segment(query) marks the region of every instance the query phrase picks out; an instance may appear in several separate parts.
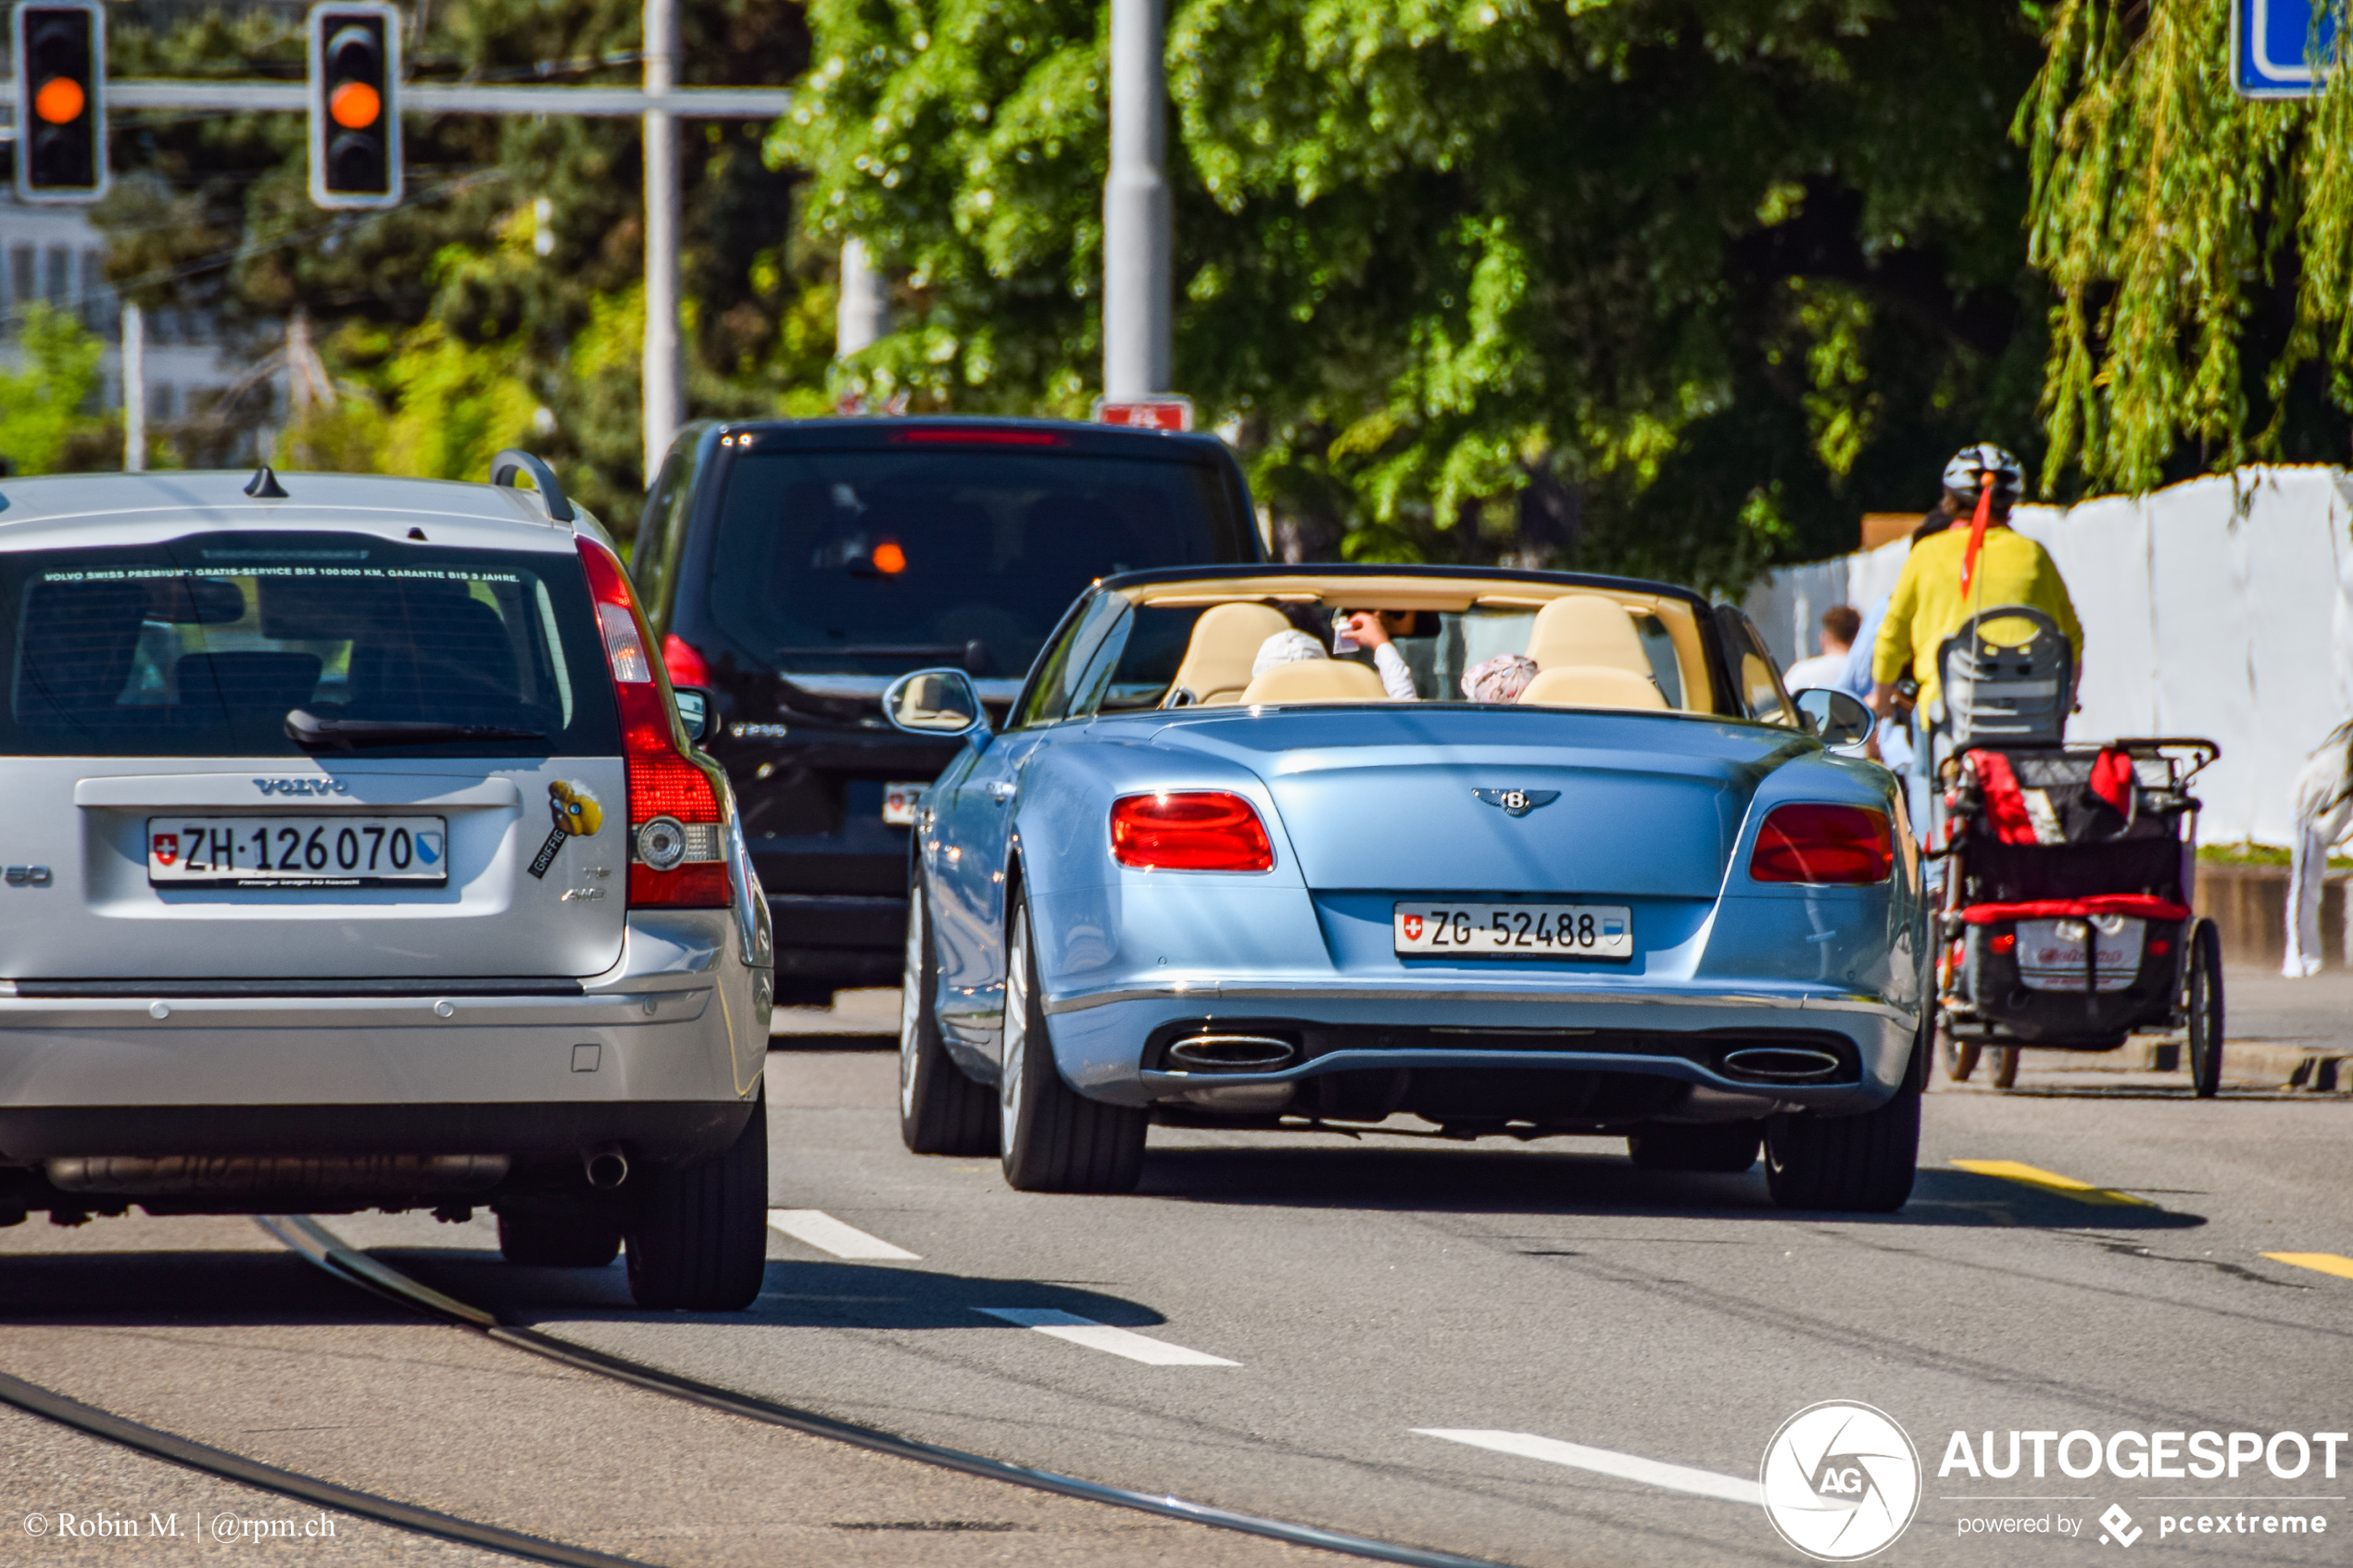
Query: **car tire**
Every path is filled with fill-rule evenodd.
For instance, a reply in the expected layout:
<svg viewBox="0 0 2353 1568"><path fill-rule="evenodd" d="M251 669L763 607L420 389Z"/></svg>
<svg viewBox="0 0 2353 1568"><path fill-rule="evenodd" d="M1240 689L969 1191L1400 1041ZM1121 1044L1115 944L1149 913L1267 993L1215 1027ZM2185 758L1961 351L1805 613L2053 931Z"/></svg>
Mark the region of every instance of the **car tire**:
<svg viewBox="0 0 2353 1568"><path fill-rule="evenodd" d="M764 1276L767 1226L767 1128L763 1091L754 1101L751 1114L734 1143L722 1154L687 1165L650 1172L626 1236L627 1274L632 1298L640 1308L731 1312L749 1307L758 1295Z"/></svg>
<svg viewBox="0 0 2353 1568"><path fill-rule="evenodd" d="M500 1250L507 1262L526 1266L580 1268L601 1268L610 1264L621 1249L621 1229L608 1219L572 1209L532 1208L497 1212Z"/></svg>
<svg viewBox="0 0 2353 1568"><path fill-rule="evenodd" d="M2202 1098L2216 1097L2221 1080L2224 1026L2222 963L2218 928L2211 919L2200 919L2192 929L2184 990L2187 1056L2195 1097Z"/></svg>
<svg viewBox="0 0 2353 1568"><path fill-rule="evenodd" d="M1921 1095L1909 1072L1893 1098L1876 1110L1855 1116L1828 1118L1807 1113L1776 1115L1767 1119L1765 1135L1768 1188L1778 1206L1794 1210L1892 1212L1901 1208L1911 1194L1918 1159Z"/></svg>
<svg viewBox="0 0 2353 1568"><path fill-rule="evenodd" d="M971 1080L947 1054L936 1017L937 958L931 940L925 885L918 874L910 891L900 1045L900 1118L904 1147L918 1154L983 1157L997 1153L999 1123L996 1098L989 1087Z"/></svg>
<svg viewBox="0 0 2353 1568"><path fill-rule="evenodd" d="M2022 1055L2021 1047L2014 1046L1991 1047L1991 1081L1997 1089L2008 1090L2015 1085Z"/></svg>
<svg viewBox="0 0 2353 1568"><path fill-rule="evenodd" d="M1022 1191L1112 1194L1133 1191L1139 1178L1150 1120L1146 1110L1101 1103L1078 1095L1063 1080L1053 1055L1036 975L1035 952L1026 898L1016 898L1008 929L1003 1049L999 1099L1002 1169L1009 1185Z"/></svg>
<svg viewBox="0 0 2353 1568"><path fill-rule="evenodd" d="M1757 1159L1763 1129L1761 1120L1711 1124L1648 1124L1629 1136L1629 1155L1636 1168L1654 1171L1739 1173L1748 1171Z"/></svg>

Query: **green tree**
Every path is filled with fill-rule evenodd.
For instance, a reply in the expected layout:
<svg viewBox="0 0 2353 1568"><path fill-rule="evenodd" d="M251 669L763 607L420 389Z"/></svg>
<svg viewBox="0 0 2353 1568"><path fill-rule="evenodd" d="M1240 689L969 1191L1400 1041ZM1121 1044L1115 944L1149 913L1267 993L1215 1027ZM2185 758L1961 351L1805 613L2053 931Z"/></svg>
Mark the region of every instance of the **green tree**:
<svg viewBox="0 0 2353 1568"><path fill-rule="evenodd" d="M2038 61L2031 14L1974 0L1175 0L1168 35L1178 290L1177 380L1213 420L1240 419L1258 491L1300 536L1360 558L1539 558L1735 585L1769 559L1850 548L1857 510L1932 499L1942 456L1979 435L2033 450L2044 285L2023 267L2024 166L2006 130ZM1083 412L1099 364L1100 204L1106 133L1104 7L1093 0L811 0L812 67L768 148L774 166L810 170L804 226L827 245L855 232L900 277L899 329L852 368L854 389L963 408Z"/></svg>
<svg viewBox="0 0 2353 1568"><path fill-rule="evenodd" d="M2031 255L2057 286L2048 362L2046 482L2057 482L2070 462L2092 482L2139 490L2206 467L2223 469L2254 459L2343 460L2353 396L2353 79L2340 70L2314 101L2253 101L2238 98L2229 82L2231 0L2061 0L2051 7L2045 63L2018 119L2032 156Z"/></svg>
<svg viewBox="0 0 2353 1568"><path fill-rule="evenodd" d="M26 308L17 323L24 369L14 374L0 371L0 454L18 474L41 474L78 466L69 459L75 448L106 430L106 420L88 408L98 383L103 345L70 314L36 303Z"/></svg>
<svg viewBox="0 0 2353 1568"><path fill-rule="evenodd" d="M258 368L271 364L297 314L308 320L323 385L285 421L277 453L293 462L479 479L497 445L525 442L558 464L572 490L625 535L642 495L636 324L642 321L642 173L635 120L410 116L407 122L408 200L391 212L321 213L308 202L304 121L291 114L183 116L119 109L112 118L118 187L98 216L111 234L111 275L134 299L214 315ZM790 243L795 174L767 168L759 123L687 121L682 132L689 410L699 415L823 407L830 339L811 333L831 296L824 256ZM420 0L404 44L411 79L634 83L641 9L635 0ZM146 26L136 12L113 24L111 52L123 75L301 77L305 69L300 11L220 9ZM807 47L799 7L739 0L682 0L681 77L689 83L784 84L803 67ZM179 433L189 460L220 462L240 434L272 421L264 375L242 397Z"/></svg>

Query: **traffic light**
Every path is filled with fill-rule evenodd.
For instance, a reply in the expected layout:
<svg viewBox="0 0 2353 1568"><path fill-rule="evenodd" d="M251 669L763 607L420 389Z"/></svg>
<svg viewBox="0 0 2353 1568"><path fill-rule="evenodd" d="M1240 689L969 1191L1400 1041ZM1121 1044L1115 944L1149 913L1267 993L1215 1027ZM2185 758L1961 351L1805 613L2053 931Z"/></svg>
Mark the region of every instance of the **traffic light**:
<svg viewBox="0 0 2353 1568"><path fill-rule="evenodd" d="M25 202L89 202L103 196L108 182L104 107L105 51L104 16L98 0L40 0L15 6L13 15L17 140L15 182L18 197Z"/></svg>
<svg viewBox="0 0 2353 1568"><path fill-rule="evenodd" d="M367 0L330 0L308 12L310 189L315 205L330 208L396 207L402 198L403 176L398 103L400 17L393 6Z"/></svg>

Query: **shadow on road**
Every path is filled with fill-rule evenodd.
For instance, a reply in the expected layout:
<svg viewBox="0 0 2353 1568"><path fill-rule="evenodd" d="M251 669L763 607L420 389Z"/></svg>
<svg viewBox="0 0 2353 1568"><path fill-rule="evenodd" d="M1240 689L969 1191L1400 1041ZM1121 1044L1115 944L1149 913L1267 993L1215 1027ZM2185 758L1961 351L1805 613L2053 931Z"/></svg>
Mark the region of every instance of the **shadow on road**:
<svg viewBox="0 0 2353 1568"><path fill-rule="evenodd" d="M1582 1213L1705 1219L2143 1231L2193 1228L2206 1223L2203 1216L2152 1205L2091 1204L1991 1177L1934 1167L1919 1170L1909 1204L1893 1215L1805 1213L1778 1208L1768 1192L1761 1163L1741 1175L1648 1172L1614 1154L1511 1149L1336 1148L1154 1148L1148 1157L1140 1193L1148 1197L1198 1203L1498 1213Z"/></svg>
<svg viewBox="0 0 2353 1568"><path fill-rule="evenodd" d="M777 1326L912 1330L995 1328L1025 1332L979 1311L983 1308L1051 1309L1117 1327L1140 1328L1165 1323L1163 1314L1137 1303L1080 1286L1046 1282L963 1276L910 1266L770 1259L761 1297L748 1312L724 1315L723 1322ZM375 1257L438 1290L518 1323L585 1314L678 1323L681 1314L640 1312L630 1300L622 1263L596 1270L521 1268L503 1262L495 1251L438 1249L377 1249Z"/></svg>
<svg viewBox="0 0 2353 1568"><path fill-rule="evenodd" d="M291 1253L218 1251L79 1252L0 1254L0 1322L137 1326L187 1326L398 1323L416 1322L413 1312L343 1284Z"/></svg>

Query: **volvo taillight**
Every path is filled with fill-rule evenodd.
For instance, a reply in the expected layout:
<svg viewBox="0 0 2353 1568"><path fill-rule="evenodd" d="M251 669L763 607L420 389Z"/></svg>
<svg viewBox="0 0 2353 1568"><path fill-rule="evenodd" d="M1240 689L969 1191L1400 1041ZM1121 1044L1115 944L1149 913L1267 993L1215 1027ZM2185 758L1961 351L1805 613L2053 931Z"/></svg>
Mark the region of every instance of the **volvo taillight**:
<svg viewBox="0 0 2353 1568"><path fill-rule="evenodd" d="M1845 884L1877 884L1889 878L1895 858L1888 816L1876 810L1844 805L1792 803L1772 809L1758 834L1749 869L1752 879L1762 882Z"/></svg>
<svg viewBox="0 0 2353 1568"><path fill-rule="evenodd" d="M1265 829L1250 801L1228 792L1156 792L1115 800L1110 816L1114 857L1120 864L1138 869L1236 872L1264 872L1273 867L1273 852Z"/></svg>
<svg viewBox="0 0 2353 1568"><path fill-rule="evenodd" d="M630 855L628 902L632 907L725 908L732 902L716 771L690 758L648 652L648 634L619 559L607 547L584 536L577 544L585 566L619 707L627 784Z"/></svg>

